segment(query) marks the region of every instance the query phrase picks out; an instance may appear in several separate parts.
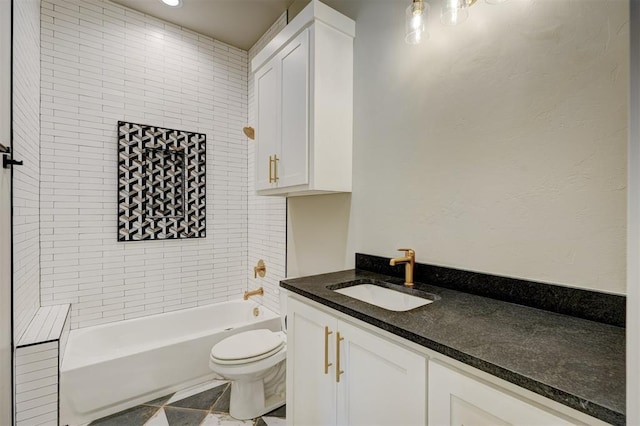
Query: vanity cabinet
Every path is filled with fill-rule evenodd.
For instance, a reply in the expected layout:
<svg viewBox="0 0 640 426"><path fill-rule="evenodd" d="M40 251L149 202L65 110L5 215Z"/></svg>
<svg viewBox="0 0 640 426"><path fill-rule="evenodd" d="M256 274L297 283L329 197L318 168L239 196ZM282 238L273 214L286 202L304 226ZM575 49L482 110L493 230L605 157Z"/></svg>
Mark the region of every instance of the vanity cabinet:
<svg viewBox="0 0 640 426"><path fill-rule="evenodd" d="M384 331L296 295L288 297L287 372L287 425L420 425L424 426L581 425L604 426L604 422L438 353L398 337L387 337Z"/></svg>
<svg viewBox="0 0 640 426"><path fill-rule="evenodd" d="M426 425L426 358L366 330L290 297L288 303L287 416L287 425Z"/></svg>
<svg viewBox="0 0 640 426"><path fill-rule="evenodd" d="M466 425L481 426L502 426L523 424L534 425L584 425L585 423L572 419L561 417L523 400L510 393L436 361L430 360L429 365L429 402L428 425L462 426Z"/></svg>
<svg viewBox="0 0 640 426"><path fill-rule="evenodd" d="M256 114L255 125L255 185L258 195L305 195L351 191L353 99L353 39L355 32L355 22L316 0L312 0L251 62L254 76Z"/></svg>

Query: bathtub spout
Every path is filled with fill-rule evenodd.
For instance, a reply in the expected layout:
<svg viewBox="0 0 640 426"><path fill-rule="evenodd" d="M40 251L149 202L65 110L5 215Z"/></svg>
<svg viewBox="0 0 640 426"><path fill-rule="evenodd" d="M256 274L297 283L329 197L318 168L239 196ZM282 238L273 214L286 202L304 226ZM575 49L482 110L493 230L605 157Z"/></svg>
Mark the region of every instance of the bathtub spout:
<svg viewBox="0 0 640 426"><path fill-rule="evenodd" d="M258 295L264 295L264 292L263 287L261 287L256 290L250 291L246 291L243 296L244 300L249 300L247 299L251 296Z"/></svg>

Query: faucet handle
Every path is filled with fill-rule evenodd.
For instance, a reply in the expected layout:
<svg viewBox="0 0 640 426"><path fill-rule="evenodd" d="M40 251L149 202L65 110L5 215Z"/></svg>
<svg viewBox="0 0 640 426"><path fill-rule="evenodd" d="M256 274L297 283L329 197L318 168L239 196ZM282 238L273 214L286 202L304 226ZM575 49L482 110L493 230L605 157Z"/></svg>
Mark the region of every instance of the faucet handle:
<svg viewBox="0 0 640 426"><path fill-rule="evenodd" d="M266 273L266 266L263 260L261 258L258 262L257 266L254 267L254 278L255 278L259 277L257 276L264 277Z"/></svg>
<svg viewBox="0 0 640 426"><path fill-rule="evenodd" d="M400 251L404 251L406 256L410 256L415 255L415 251L413 249L407 248L399 248L396 250Z"/></svg>

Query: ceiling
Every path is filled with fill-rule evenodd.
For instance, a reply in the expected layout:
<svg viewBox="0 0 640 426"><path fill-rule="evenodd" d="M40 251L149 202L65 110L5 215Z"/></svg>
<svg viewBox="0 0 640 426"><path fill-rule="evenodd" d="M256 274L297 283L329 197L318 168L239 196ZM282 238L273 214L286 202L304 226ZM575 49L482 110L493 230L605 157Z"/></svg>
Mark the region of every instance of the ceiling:
<svg viewBox="0 0 640 426"><path fill-rule="evenodd" d="M159 0L113 0L114 2L138 11L173 23L247 51L259 39L276 20L295 0L183 0L183 6L176 8L166 6Z"/></svg>

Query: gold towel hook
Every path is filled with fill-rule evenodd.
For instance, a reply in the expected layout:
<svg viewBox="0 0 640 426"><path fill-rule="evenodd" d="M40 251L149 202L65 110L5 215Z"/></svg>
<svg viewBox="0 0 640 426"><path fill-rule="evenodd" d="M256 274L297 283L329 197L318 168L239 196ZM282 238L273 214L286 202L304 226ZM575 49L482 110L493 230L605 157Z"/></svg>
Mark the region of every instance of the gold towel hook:
<svg viewBox="0 0 640 426"><path fill-rule="evenodd" d="M243 129L244 134L250 139L253 140L255 139L255 130L253 127L249 126L245 127Z"/></svg>

